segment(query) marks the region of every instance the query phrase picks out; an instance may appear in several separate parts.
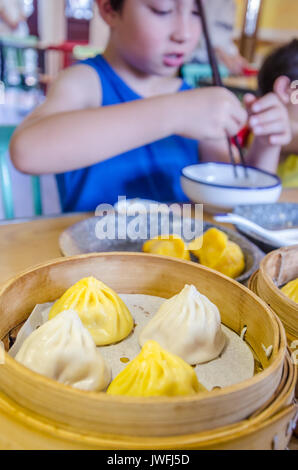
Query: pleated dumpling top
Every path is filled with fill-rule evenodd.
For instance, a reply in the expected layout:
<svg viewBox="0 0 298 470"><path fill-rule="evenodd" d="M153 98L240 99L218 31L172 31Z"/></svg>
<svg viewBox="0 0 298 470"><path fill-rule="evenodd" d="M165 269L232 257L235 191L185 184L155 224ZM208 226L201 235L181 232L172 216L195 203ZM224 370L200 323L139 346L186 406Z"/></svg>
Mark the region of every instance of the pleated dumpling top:
<svg viewBox="0 0 298 470"><path fill-rule="evenodd" d="M69 385L75 388L88 391L101 391L105 389L110 381L111 373L110 369L97 349L93 340L89 332L83 325L78 315L75 311L69 310L62 313L55 318L46 322L26 338L15 358L19 362L34 371L64 384Z"/></svg>
<svg viewBox="0 0 298 470"><path fill-rule="evenodd" d="M130 334L134 326L134 321L131 314L125 304L117 293L100 281L92 277L88 277L80 280L63 294L61 298L57 300L50 311L49 319L53 318L65 310L72 309L77 312L83 324L88 330L92 336L97 346L113 344L122 340Z"/></svg>
<svg viewBox="0 0 298 470"><path fill-rule="evenodd" d="M147 340L155 340L164 348L174 354L178 355L187 362L192 365L207 362L218 357L222 351L225 345L225 337L222 331L220 314L217 306L210 301L207 297L199 293L197 289L192 285L186 285L180 293L169 299L165 300L155 315L142 330L139 337L139 342L142 347Z"/></svg>
<svg viewBox="0 0 298 470"><path fill-rule="evenodd" d="M144 345L141 351L137 357L131 361L121 373L117 375L108 388L107 394L114 395L123 395L135 397L176 396L194 395L200 391L206 390L198 381L194 369L180 358L161 348L159 344L154 341L148 341Z"/></svg>

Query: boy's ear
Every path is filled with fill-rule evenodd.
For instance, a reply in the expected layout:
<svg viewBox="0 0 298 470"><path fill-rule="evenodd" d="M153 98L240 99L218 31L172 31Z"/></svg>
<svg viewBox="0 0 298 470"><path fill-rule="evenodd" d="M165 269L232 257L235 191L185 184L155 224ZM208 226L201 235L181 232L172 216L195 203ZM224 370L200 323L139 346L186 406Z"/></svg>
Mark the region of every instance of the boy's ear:
<svg viewBox="0 0 298 470"><path fill-rule="evenodd" d="M104 21L111 27L113 26L116 16L117 18L118 13L113 9L111 5L110 0L96 0L98 6L99 12Z"/></svg>
<svg viewBox="0 0 298 470"><path fill-rule="evenodd" d="M291 83L290 79L286 76L279 76L275 81L273 88L274 93L276 93L279 98L283 103L283 104L287 105L290 103L291 89L290 87Z"/></svg>

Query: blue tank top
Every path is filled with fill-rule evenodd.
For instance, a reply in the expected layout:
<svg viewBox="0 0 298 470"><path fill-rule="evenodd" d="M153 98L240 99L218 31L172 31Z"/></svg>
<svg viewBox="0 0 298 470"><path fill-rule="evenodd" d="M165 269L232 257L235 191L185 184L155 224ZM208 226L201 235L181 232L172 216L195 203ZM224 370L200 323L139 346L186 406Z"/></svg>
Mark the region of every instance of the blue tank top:
<svg viewBox="0 0 298 470"><path fill-rule="evenodd" d="M137 197L156 200L161 202L188 201L180 186L180 173L183 167L193 164L198 163L198 141L173 135L136 149L124 153L91 166L77 170L56 175L61 203L63 211L94 211L99 204L104 203L114 204L118 200L118 196L125 196L129 198ZM101 83L102 93L102 106L106 106L141 99L143 98L132 90L116 73L102 56L98 54L95 58L84 60L80 63L93 67L98 74ZM179 91L185 90L190 88L184 81Z"/></svg>

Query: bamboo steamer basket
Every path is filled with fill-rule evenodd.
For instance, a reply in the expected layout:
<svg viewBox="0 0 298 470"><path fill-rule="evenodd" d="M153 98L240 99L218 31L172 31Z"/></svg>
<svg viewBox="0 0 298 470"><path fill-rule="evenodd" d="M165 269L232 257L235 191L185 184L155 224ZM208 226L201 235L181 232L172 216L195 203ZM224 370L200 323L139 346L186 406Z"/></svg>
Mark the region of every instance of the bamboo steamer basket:
<svg viewBox="0 0 298 470"><path fill-rule="evenodd" d="M297 408L293 403L294 386L297 379L295 369L287 354L281 382L272 400L250 418L239 423L207 432L180 436L164 437L155 438L112 435L84 434L63 426L57 427L57 423L46 419L24 409L0 393L0 423L1 429L5 429L5 435L0 433L0 449L63 449L70 450L74 449L91 450L96 449L119 450L173 449L186 450L196 449L217 450L249 449L262 450L282 450L286 448L291 438L292 432L297 415Z"/></svg>
<svg viewBox="0 0 298 470"><path fill-rule="evenodd" d="M297 245L276 250L270 253L262 260L259 271L253 275L248 286L265 301L279 317L283 323L285 327L289 345L298 339L298 304L291 300L281 292L280 287L292 280L298 278L298 245Z"/></svg>
<svg viewBox="0 0 298 470"><path fill-rule="evenodd" d="M293 279L298 278L298 245L282 248L269 253L261 262L260 269L251 276L248 285L249 288L267 303L283 322L286 332L289 347L296 359L296 368L298 368L297 361L297 355L294 351L298 346L297 340L298 338L298 305L281 292L280 287ZM298 396L298 381L296 384L296 399ZM294 434L298 437L298 425Z"/></svg>
<svg viewBox="0 0 298 470"><path fill-rule="evenodd" d="M39 442L37 436L49 436L42 441L59 446L58 442L73 448L85 445L98 448L140 448L148 443L159 446L161 441L168 439L167 448L184 445L181 436L188 436L233 425L253 414L266 405L278 389L285 365L286 339L284 330L270 308L253 293L238 283L214 271L194 263L170 258L138 253L99 253L55 260L28 270L5 284L0 291L0 338L5 338L12 329L24 322L36 304L53 301L60 297L66 289L83 277L95 276L120 293L139 293L169 298L181 290L185 284L193 284L219 307L224 324L239 334L247 325L246 340L258 358L264 370L252 378L234 386L189 397L134 398L109 396L103 393L84 392L64 385L35 373L20 364L5 353L4 363L0 368L0 398L1 418L14 416L10 428L12 443L17 433L15 427L36 428L30 438ZM263 346L273 345L272 355L267 359ZM281 418L288 420L295 410L290 408ZM274 415L271 425L276 426L279 422ZM6 419L5 427L9 428L10 418ZM262 424L267 431L267 424Z"/></svg>

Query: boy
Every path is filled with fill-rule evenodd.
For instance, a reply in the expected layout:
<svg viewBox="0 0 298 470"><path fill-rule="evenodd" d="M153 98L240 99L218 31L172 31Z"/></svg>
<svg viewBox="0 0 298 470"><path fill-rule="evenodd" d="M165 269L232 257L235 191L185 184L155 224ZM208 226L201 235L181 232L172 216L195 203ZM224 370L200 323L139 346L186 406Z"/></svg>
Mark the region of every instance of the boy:
<svg viewBox="0 0 298 470"><path fill-rule="evenodd" d="M63 72L51 88L45 103L30 115L15 133L11 145L11 156L16 167L24 172L35 174L56 173L63 211L94 210L100 202L114 203L119 195L148 198L160 201L186 201L180 186L180 172L182 168L198 161L198 141L200 141L200 155L205 159L227 159L226 134L235 135L246 123L247 113L233 94L222 88L192 90L176 76L179 67L188 60L196 46L201 33L201 27L197 4L195 0L97 0L101 16L109 25L111 32L109 43L104 54L88 60ZM252 151L247 157L247 162L272 171L276 168L281 146L290 141L290 129L286 110L280 101L272 94L253 104L248 100L252 113L258 113L257 137ZM278 129L268 118L268 112L273 110L278 122Z"/></svg>

